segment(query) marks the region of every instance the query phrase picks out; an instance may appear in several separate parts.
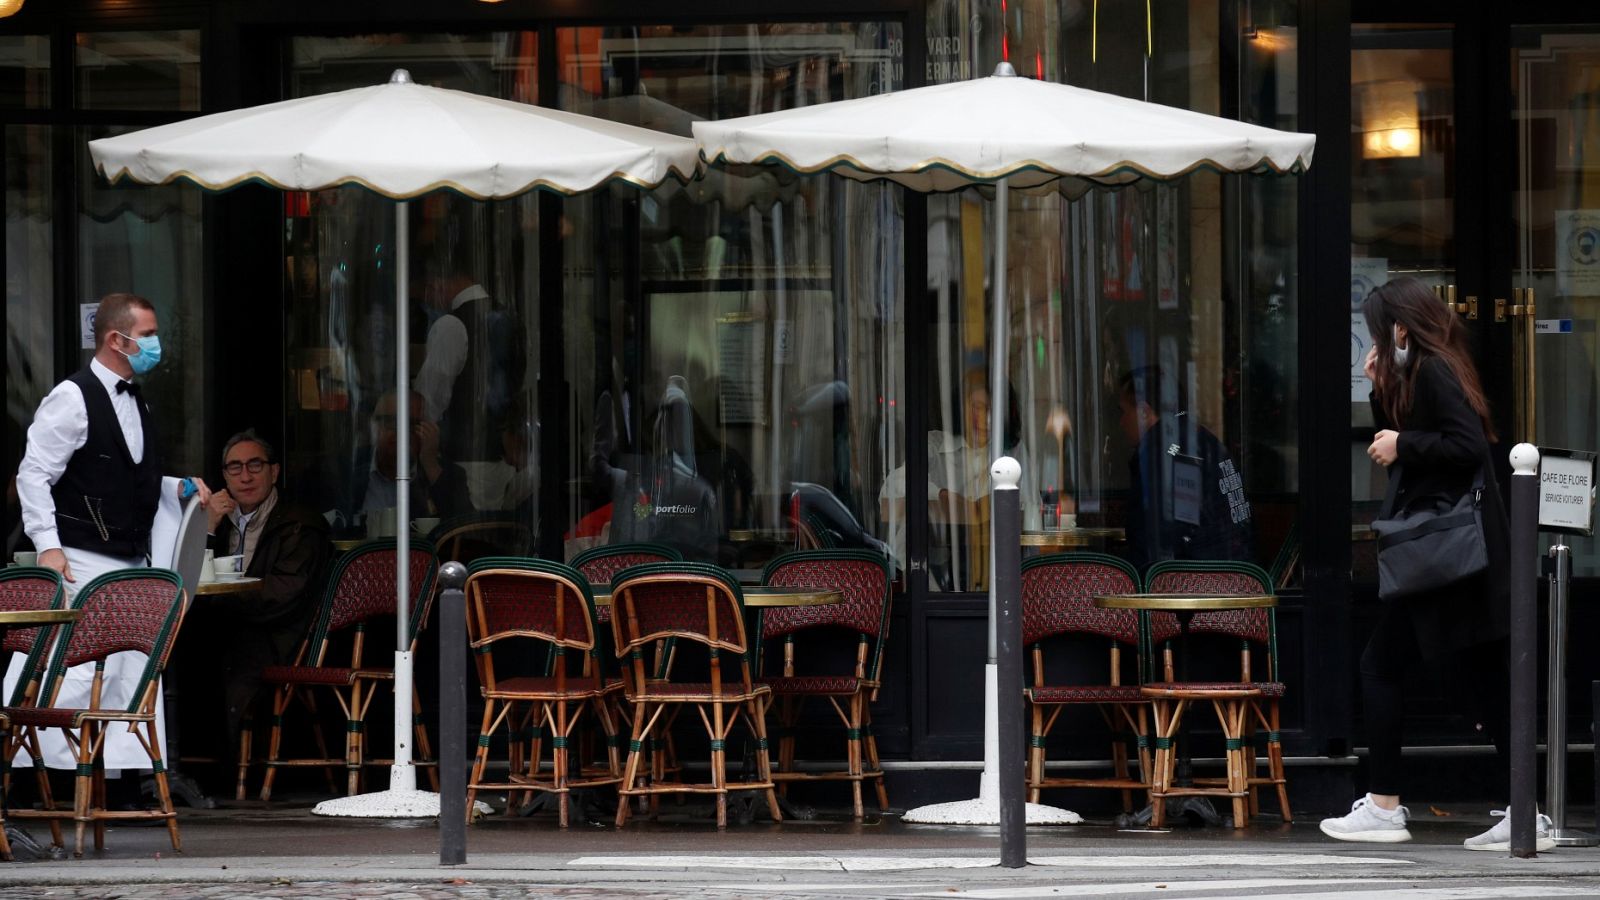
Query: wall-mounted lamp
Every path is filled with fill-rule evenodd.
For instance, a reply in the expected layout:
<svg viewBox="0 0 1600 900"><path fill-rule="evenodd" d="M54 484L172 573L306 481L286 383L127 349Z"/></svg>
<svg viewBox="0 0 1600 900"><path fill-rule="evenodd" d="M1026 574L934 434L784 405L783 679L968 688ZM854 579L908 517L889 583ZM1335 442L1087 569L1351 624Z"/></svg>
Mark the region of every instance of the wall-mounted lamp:
<svg viewBox="0 0 1600 900"><path fill-rule="evenodd" d="M1387 80L1367 83L1362 86L1363 158L1372 159L1414 157L1420 156L1421 144L1416 83L1408 80Z"/></svg>
<svg viewBox="0 0 1600 900"><path fill-rule="evenodd" d="M24 0L0 0L0 18L9 17L19 12L24 4Z"/></svg>

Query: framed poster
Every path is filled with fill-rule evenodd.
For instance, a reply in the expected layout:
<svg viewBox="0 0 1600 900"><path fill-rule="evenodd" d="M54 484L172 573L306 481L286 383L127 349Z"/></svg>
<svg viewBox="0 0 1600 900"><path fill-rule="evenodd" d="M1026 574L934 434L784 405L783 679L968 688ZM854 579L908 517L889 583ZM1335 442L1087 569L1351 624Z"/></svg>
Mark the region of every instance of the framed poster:
<svg viewBox="0 0 1600 900"><path fill-rule="evenodd" d="M719 417L722 424L767 424L767 375L766 318L754 313L733 313L719 316L716 321L716 341Z"/></svg>

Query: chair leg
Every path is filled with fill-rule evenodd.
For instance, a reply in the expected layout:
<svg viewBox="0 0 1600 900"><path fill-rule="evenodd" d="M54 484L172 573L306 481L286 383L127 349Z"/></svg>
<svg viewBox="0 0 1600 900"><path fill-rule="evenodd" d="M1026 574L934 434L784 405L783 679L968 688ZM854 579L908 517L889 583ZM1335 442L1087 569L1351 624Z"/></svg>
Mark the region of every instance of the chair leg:
<svg viewBox="0 0 1600 900"><path fill-rule="evenodd" d="M99 852L105 850L105 821L98 814L109 809L106 793L106 776L102 758L98 756L91 782L91 801L89 810L92 826L95 851ZM103 734L106 728L102 726L96 730Z"/></svg>
<svg viewBox="0 0 1600 900"><path fill-rule="evenodd" d="M876 742L871 725L871 700L865 700L863 704L863 731L864 743L870 770L875 773L874 777L878 804L880 812L888 811L889 804Z"/></svg>
<svg viewBox="0 0 1600 900"><path fill-rule="evenodd" d="M284 715L296 689L291 685L284 685L274 692L273 715L265 773L260 798L263 802L270 802L274 782L280 757Z"/></svg>
<svg viewBox="0 0 1600 900"><path fill-rule="evenodd" d="M1212 703L1225 741L1226 779L1227 792L1231 795L1234 824L1235 829L1244 828L1248 823L1248 783L1244 765L1243 724L1241 713L1247 705L1246 701L1214 699Z"/></svg>
<svg viewBox="0 0 1600 900"><path fill-rule="evenodd" d="M94 774L94 757L92 751L91 728L88 724L80 728L80 736L77 751L77 771L74 782L74 817L75 835L74 858L83 857L83 845L86 828L89 821L92 785Z"/></svg>
<svg viewBox="0 0 1600 900"><path fill-rule="evenodd" d="M492 734L494 718L495 700L485 697L483 718L480 727L479 736L468 786L466 805L466 817L469 825L473 820L473 812L475 808L478 787L482 782L488 759L490 738ZM511 810L511 805L508 801L507 809L508 815Z"/></svg>
<svg viewBox="0 0 1600 900"><path fill-rule="evenodd" d="M30 727L26 732L26 741L32 761L37 785L40 794L42 810L53 811L57 809L51 787L48 773L37 732ZM52 839L52 849L65 849L64 832L59 818L48 818ZM9 752L14 756L16 748L12 747Z"/></svg>
<svg viewBox="0 0 1600 900"><path fill-rule="evenodd" d="M331 759L320 713L317 706L315 692L307 691L300 694L301 703L306 709L319 759ZM333 766L324 766L322 771L327 793L332 794L336 791L334 770Z"/></svg>
<svg viewBox="0 0 1600 900"><path fill-rule="evenodd" d="M1279 737L1280 727L1280 706L1278 700L1273 699L1269 701L1268 753L1270 774L1274 782L1278 796L1283 821L1286 825L1294 820L1287 794L1286 779L1281 741Z"/></svg>
<svg viewBox="0 0 1600 900"><path fill-rule="evenodd" d="M620 789L616 824L619 828L625 825L630 811L630 806L625 795L621 791L634 791L641 756L643 749L643 734L647 713L646 705L641 702L634 705L634 709L630 744Z"/></svg>
<svg viewBox="0 0 1600 900"><path fill-rule="evenodd" d="M774 822L782 823L783 818L776 791L773 786L765 715L767 708L767 702L758 697L750 700L747 715L757 738L756 751L756 760L759 778L768 785L765 791L771 817ZM858 796L857 807L857 817L861 816ZM726 797L726 790L721 796Z"/></svg>
<svg viewBox="0 0 1600 900"><path fill-rule="evenodd" d="M160 809L166 816L165 821L173 851L181 853L182 847L178 824L171 796L170 786L165 766L162 759L162 753L155 721L146 723L146 748L151 758Z"/></svg>
<svg viewBox="0 0 1600 900"><path fill-rule="evenodd" d="M437 761L434 756L423 717L419 694L414 687L412 701L415 738L417 751L417 762L433 762L435 765L425 767L432 791L436 793L439 791L439 779Z"/></svg>
<svg viewBox="0 0 1600 900"><path fill-rule="evenodd" d="M245 800L247 777L253 743L253 721L247 717L241 724L240 738L238 747L237 764L236 791L235 800L240 801Z"/></svg>
<svg viewBox="0 0 1600 900"><path fill-rule="evenodd" d="M566 788L568 757L568 709L566 701L557 701L548 705L554 707L554 714L552 744L552 786L558 795L558 820L560 829L566 829L569 825L570 795Z"/></svg>
<svg viewBox="0 0 1600 900"><path fill-rule="evenodd" d="M1027 703L1031 712L1031 729L1027 771L1028 801L1036 804L1041 801L1042 784L1045 767L1045 755L1043 725L1043 709L1031 700Z"/></svg>

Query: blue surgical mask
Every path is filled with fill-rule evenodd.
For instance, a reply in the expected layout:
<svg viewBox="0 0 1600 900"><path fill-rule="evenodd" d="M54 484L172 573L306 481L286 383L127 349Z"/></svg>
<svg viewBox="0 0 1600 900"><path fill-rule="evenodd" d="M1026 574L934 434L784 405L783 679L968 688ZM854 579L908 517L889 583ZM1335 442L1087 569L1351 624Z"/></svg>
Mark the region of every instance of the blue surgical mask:
<svg viewBox="0 0 1600 900"><path fill-rule="evenodd" d="M116 332L120 335L138 344L141 352L131 355L126 355L134 374L140 375L148 373L160 362L162 352L158 334L136 338Z"/></svg>

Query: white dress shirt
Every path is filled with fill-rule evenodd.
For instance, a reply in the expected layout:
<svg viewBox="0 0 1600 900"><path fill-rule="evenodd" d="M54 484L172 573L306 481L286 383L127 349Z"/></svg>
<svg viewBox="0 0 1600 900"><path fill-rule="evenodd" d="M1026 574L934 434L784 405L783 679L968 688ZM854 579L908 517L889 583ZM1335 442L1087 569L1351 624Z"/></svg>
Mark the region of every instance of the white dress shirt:
<svg viewBox="0 0 1600 900"><path fill-rule="evenodd" d="M424 361L415 380L415 388L424 397L425 405L424 413L430 422L438 423L449 406L455 383L467 360L469 337L464 323L458 317L447 315L437 320L430 328L426 340ZM487 291L475 283L458 293L451 301L452 313L469 301L489 298Z"/></svg>
<svg viewBox="0 0 1600 900"><path fill-rule="evenodd" d="M88 432L88 415L84 396L76 382L65 380L59 384L41 401L27 434L26 450L17 475L17 492L22 506L24 530L39 553L61 548L57 528L52 488L62 475L75 452L86 444ZM95 358L89 368L107 391L134 463L142 461L144 452L142 420L134 394L116 391L116 384L123 379Z"/></svg>

